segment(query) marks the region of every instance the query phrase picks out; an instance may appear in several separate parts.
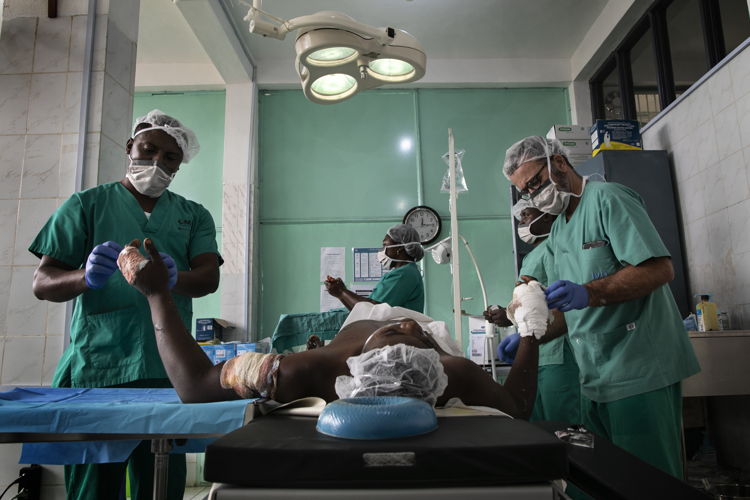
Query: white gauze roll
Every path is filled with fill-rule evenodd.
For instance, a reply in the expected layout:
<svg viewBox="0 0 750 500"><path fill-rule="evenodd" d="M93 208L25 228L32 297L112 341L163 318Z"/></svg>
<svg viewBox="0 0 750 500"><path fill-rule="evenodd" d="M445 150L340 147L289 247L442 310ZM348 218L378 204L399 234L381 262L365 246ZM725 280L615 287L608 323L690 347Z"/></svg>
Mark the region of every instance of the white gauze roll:
<svg viewBox="0 0 750 500"><path fill-rule="evenodd" d="M513 298L507 309L508 315L511 320L517 327L519 333L521 337L533 335L538 339L542 337L546 330L550 313L546 301L544 291L540 283L536 281L517 285L513 292Z"/></svg>

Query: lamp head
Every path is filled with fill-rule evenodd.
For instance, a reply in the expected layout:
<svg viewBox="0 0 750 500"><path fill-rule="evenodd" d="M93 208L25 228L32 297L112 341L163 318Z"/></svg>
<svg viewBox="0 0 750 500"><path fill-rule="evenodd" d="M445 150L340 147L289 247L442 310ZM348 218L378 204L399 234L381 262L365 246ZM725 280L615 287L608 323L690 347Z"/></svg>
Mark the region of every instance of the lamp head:
<svg viewBox="0 0 750 500"><path fill-rule="evenodd" d="M440 264L446 264L450 262L451 254L451 237L447 237L439 242L428 249L430 252L435 263Z"/></svg>

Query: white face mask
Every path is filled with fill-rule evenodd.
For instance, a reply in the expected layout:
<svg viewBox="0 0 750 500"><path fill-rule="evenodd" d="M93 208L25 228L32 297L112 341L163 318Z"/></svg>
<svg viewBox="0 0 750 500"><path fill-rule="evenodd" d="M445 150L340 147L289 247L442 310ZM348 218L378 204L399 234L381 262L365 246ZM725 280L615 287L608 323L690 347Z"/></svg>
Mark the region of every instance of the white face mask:
<svg viewBox="0 0 750 500"><path fill-rule="evenodd" d="M542 214L529 223L530 224L519 225L517 230L519 238L523 241L529 244L533 245L535 241L540 238L544 238L550 234L549 232L544 234L539 235L531 233L531 226L536 222L542 218L546 214Z"/></svg>
<svg viewBox="0 0 750 500"><path fill-rule="evenodd" d="M584 177L580 195L576 195L570 192L560 191L558 187L553 180L550 157L547 156L548 175L549 177L543 188L535 192L530 199L533 206L543 212L554 215L558 215L566 210L569 204L571 197L581 198L588 177Z"/></svg>
<svg viewBox="0 0 750 500"><path fill-rule="evenodd" d="M153 198L158 198L167 189L175 175L169 175L156 161L146 160L135 160L130 157L130 164L126 173L126 177L137 191L145 196Z"/></svg>
<svg viewBox="0 0 750 500"><path fill-rule="evenodd" d="M386 253L386 248L401 247L406 246L406 244L397 244L383 247L377 254L377 258L383 268L387 270L391 270L393 266L393 262L413 262L410 260L406 260L396 259L389 257Z"/></svg>

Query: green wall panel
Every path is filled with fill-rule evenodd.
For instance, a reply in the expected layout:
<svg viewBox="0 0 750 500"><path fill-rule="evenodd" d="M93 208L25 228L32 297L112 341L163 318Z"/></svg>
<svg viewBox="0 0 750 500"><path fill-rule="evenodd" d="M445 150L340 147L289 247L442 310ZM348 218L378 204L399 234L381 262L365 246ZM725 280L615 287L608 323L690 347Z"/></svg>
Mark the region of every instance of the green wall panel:
<svg viewBox="0 0 750 500"><path fill-rule="evenodd" d="M321 246L346 246L347 285L351 285L352 271L351 247L378 246L387 228L400 221L407 209L418 203L421 186L424 203L437 209L443 219L442 238L450 234L448 195L439 191L447 167L440 157L447 151L447 129L453 128L457 149L466 149L463 166L469 190L458 197L459 231L470 243L485 281L490 303L507 304L515 281L508 196L509 186L501 171L505 150L515 141L527 135L544 135L552 124L569 122L567 92L563 89L424 89L409 91L370 91L338 105L322 106L307 102L300 91L268 91L260 94L260 188L261 336L271 335L280 313L317 311L319 307L319 255ZM428 255L423 264L426 289L426 314L453 327L451 274L449 265L436 265ZM481 314L483 308L481 292L472 262L461 244L462 297L474 297L461 305L468 314ZM405 154L397 148L402 138L419 138L413 149ZM468 320L464 319L464 338L468 339Z"/></svg>
<svg viewBox="0 0 750 500"><path fill-rule="evenodd" d="M341 219L350 220L400 217L407 208L416 204L416 118L413 92L400 91L363 93L345 102L333 105L321 105L308 102L300 91L264 91L260 101L260 199L262 220L320 220ZM401 146L404 140L411 141L412 147L403 152Z"/></svg>
<svg viewBox="0 0 750 500"><path fill-rule="evenodd" d="M221 225L222 221L224 126L225 91L211 91L207 92L164 93L136 93L134 97L133 115L134 119L145 114L153 109L158 109L178 119L195 132L201 147L199 154L188 164L183 164L170 186L170 190L206 207L213 217L217 232L217 242L221 249ZM220 316L220 288L216 293L193 300L194 318Z"/></svg>

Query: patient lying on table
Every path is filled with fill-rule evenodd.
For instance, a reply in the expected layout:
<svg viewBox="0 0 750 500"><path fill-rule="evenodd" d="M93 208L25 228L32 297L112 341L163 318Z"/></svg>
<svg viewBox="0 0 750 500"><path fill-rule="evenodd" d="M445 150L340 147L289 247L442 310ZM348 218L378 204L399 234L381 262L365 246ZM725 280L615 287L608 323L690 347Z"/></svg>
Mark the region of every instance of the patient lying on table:
<svg viewBox="0 0 750 500"><path fill-rule="evenodd" d="M128 281L146 297L150 305L159 352L170 380L183 402L203 402L263 396L283 403L307 396L317 396L329 401L348 396L381 394L420 397L441 406L454 397L466 404L496 408L515 417L528 418L535 401L539 339L545 334L547 313L546 305L539 310L526 306L518 325L522 336L514 364L504 385L498 384L479 366L458 354L447 333L440 330L442 322L432 322L429 317L400 308L379 308L368 303L355 310L333 340L323 347L288 355L248 353L216 366L211 363L182 323L167 286L167 271L153 243L148 239L144 242L151 262L134 270L124 269L122 275L133 277Z"/></svg>

